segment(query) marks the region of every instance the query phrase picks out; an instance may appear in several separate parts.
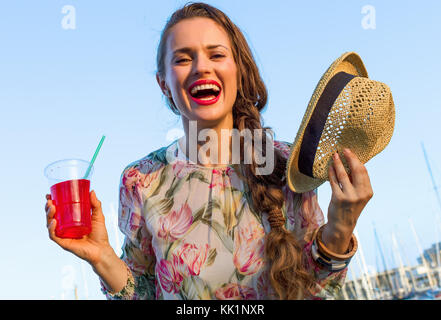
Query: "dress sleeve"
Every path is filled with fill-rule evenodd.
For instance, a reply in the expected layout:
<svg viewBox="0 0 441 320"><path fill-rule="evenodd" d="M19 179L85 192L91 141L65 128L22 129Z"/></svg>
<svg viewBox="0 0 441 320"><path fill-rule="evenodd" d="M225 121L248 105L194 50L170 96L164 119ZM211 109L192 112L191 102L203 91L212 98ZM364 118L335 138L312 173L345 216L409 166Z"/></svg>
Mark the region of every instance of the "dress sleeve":
<svg viewBox="0 0 441 320"><path fill-rule="evenodd" d="M312 293L312 299L334 299L343 285L347 274L347 268L340 271L334 272L330 271L315 261L312 256L312 245L313 241L312 237L315 230L324 224L324 216L318 202L317 193L317 189L300 194L295 193L285 186L286 211L285 212L287 220L286 225L287 229L293 232L303 248L303 261L306 267L313 275L316 281L316 285ZM285 158L288 159L290 154L291 143L280 141L275 141L275 147L280 150Z"/></svg>
<svg viewBox="0 0 441 320"><path fill-rule="evenodd" d="M110 293L101 281L101 289L108 300L153 300L156 296L155 273L154 273L156 261L152 246L152 237L147 228L143 214L142 208L143 204L142 187L147 173L141 173L137 164L126 167L121 176L119 190L119 202L118 217L119 227L121 231L125 236L121 258L126 263L128 274L128 280L126 285L120 292Z"/></svg>
<svg viewBox="0 0 441 320"><path fill-rule="evenodd" d="M301 240L301 244L303 248L303 253L304 263L307 269L313 274L316 281L316 285L312 293L312 299L334 299L344 284L347 272L347 268L340 271L334 272L330 271L315 261L312 256L312 245L313 241L312 237L315 230L319 227L324 224L324 218L323 213L318 203L316 191L310 191L301 194L301 203L300 207L295 214L294 220L297 221L294 228L297 238Z"/></svg>

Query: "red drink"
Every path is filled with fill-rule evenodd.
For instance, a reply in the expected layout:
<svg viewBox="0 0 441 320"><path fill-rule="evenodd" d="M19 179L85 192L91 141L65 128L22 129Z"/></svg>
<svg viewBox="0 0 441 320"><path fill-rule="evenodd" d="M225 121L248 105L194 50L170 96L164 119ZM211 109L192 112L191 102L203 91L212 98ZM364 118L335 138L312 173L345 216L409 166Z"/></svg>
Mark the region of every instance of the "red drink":
<svg viewBox="0 0 441 320"><path fill-rule="evenodd" d="M58 183L51 186L51 196L56 209L55 217L57 224L55 231L56 236L62 238L68 238L79 239L91 232L91 211L89 190L90 188L90 181L85 179L80 179L78 180L70 180Z"/></svg>

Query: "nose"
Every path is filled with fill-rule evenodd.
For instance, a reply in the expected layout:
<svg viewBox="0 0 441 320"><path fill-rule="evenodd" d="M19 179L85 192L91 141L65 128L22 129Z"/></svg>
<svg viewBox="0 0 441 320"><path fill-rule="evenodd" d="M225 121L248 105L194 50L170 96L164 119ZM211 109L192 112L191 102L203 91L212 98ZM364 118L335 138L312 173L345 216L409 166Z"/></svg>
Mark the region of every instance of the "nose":
<svg viewBox="0 0 441 320"><path fill-rule="evenodd" d="M204 74L211 73L212 68L210 59L203 54L199 54L194 61L193 68L193 72L196 74Z"/></svg>

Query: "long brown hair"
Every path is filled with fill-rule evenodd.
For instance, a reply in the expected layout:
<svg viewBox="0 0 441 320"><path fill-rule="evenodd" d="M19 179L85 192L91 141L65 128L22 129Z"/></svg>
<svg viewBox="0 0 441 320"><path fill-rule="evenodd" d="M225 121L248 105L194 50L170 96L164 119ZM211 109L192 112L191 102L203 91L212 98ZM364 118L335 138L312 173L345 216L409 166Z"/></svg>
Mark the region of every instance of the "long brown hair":
<svg viewBox="0 0 441 320"><path fill-rule="evenodd" d="M267 212L271 229L265 239L265 259L267 263L271 284L280 299L296 299L304 297L313 283L312 276L306 271L302 262L302 250L293 234L285 229L286 218L281 210L285 200L282 188L285 184L285 176L286 159L274 148L274 169L271 175L256 175L256 169L257 165L253 156L251 165L242 163L243 157L242 153L239 175L246 183L245 184L249 189L247 193L252 200L251 207L256 212ZM170 29L179 22L185 19L200 17L210 18L222 26L229 36L231 43L234 58L238 68L238 89L237 96L233 109L234 127L240 131L248 128L252 132L256 129L260 129L266 132L271 128L262 126L260 113L267 102L267 90L260 75L251 51L244 36L238 27L220 10L204 3L189 3L172 14L162 32L157 53L157 71L159 76L163 77L165 73L164 59L166 52L166 40ZM168 105L175 114L180 115L171 97L166 99ZM263 134L262 149L265 150L267 134ZM244 150L244 140L241 135L241 150ZM295 196L301 197L300 193Z"/></svg>

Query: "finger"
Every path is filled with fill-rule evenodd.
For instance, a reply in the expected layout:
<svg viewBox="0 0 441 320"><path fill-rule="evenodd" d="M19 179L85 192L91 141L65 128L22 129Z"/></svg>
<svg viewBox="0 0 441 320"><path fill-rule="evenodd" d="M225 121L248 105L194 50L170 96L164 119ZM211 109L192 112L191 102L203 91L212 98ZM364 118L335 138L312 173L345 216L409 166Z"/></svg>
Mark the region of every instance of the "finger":
<svg viewBox="0 0 441 320"><path fill-rule="evenodd" d="M47 211L48 206L52 204L51 194L50 196L50 194L46 194L45 197L47 201L46 200L45 211Z"/></svg>
<svg viewBox="0 0 441 320"><path fill-rule="evenodd" d="M343 151L348 164L351 171L351 179L355 188L359 186L366 186L364 187L370 186L370 180L366 169L364 165L355 154L349 149L345 148Z"/></svg>
<svg viewBox="0 0 441 320"><path fill-rule="evenodd" d="M93 189L90 193L90 200L92 211L92 220L99 221L104 221L104 216L102 212L102 204L101 202L97 197L94 190Z"/></svg>
<svg viewBox="0 0 441 320"><path fill-rule="evenodd" d="M343 193L346 190L350 189L352 186L350 180L338 153L335 153L333 157L334 162L333 162L337 180L342 186Z"/></svg>
<svg viewBox="0 0 441 320"><path fill-rule="evenodd" d="M46 211L47 223L47 225L48 227L51 221L50 220L54 218L56 209L55 206L51 205L50 205Z"/></svg>
<svg viewBox="0 0 441 320"><path fill-rule="evenodd" d="M339 195L342 193L342 190L339 184L333 164L331 163L328 168L328 173L330 185L331 185L332 193L338 196Z"/></svg>
<svg viewBox="0 0 441 320"><path fill-rule="evenodd" d="M62 247L63 247L64 242L63 242L65 239L60 238L56 236L55 231L57 222L56 219L52 219L50 222L49 227L48 225L49 238L55 242Z"/></svg>
<svg viewBox="0 0 441 320"><path fill-rule="evenodd" d="M47 211L49 207L49 206L53 205L53 204L52 200L47 200L45 205L45 209L46 213Z"/></svg>

